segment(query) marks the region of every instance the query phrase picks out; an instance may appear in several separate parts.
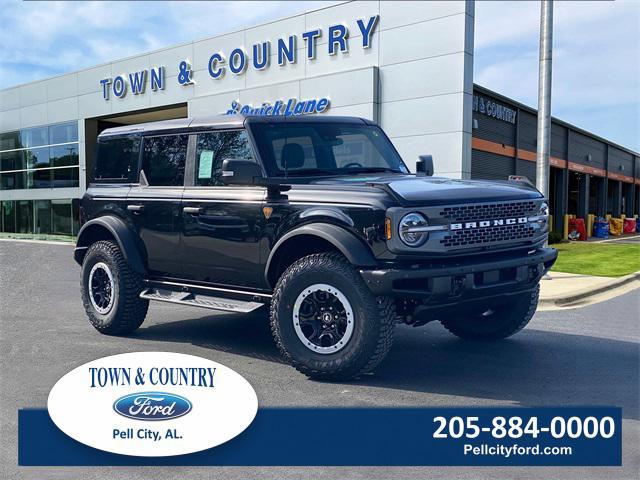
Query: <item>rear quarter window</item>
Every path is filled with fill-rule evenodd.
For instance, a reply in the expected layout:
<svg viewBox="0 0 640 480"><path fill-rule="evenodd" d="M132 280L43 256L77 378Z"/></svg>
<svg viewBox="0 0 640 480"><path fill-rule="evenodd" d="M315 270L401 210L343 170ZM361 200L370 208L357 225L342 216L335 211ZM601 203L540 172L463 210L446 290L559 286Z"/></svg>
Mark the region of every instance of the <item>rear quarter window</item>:
<svg viewBox="0 0 640 480"><path fill-rule="evenodd" d="M94 169L94 175L93 182L99 183L135 182L137 175L137 169L140 150L140 135L131 135L129 136L107 137L98 139L96 162Z"/></svg>

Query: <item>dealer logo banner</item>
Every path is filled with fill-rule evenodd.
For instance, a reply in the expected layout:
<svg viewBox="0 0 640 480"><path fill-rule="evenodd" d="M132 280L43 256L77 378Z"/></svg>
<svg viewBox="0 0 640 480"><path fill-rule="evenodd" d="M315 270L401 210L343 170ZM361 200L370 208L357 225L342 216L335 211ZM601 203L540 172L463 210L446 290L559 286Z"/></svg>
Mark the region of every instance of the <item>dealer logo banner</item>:
<svg viewBox="0 0 640 480"><path fill-rule="evenodd" d="M186 454L211 448L232 439L246 429L254 419L258 406L257 396L251 386L242 376L225 366L203 358L184 354L161 352L141 352L111 356L96 360L76 368L60 379L51 390L48 400L49 415L58 428L74 439L91 447L119 454L154 457Z"/></svg>

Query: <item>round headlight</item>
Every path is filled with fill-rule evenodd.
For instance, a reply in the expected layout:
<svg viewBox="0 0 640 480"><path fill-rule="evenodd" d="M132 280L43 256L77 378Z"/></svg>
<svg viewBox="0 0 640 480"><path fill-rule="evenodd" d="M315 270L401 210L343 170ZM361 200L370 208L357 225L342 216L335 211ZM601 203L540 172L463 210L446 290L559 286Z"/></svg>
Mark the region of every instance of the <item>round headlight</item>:
<svg viewBox="0 0 640 480"><path fill-rule="evenodd" d="M543 216L547 218L548 218L549 214L549 207L547 203L545 202L543 202L540 206L538 214L539 216Z"/></svg>
<svg viewBox="0 0 640 480"><path fill-rule="evenodd" d="M537 222L541 227L545 225L548 221L549 215L549 207L547 203L543 202L540 206L537 216Z"/></svg>
<svg viewBox="0 0 640 480"><path fill-rule="evenodd" d="M411 247L417 247L423 244L428 239L428 232L425 230L428 225L426 217L420 213L414 212L406 215L402 218L399 224L399 235L402 241L407 245Z"/></svg>

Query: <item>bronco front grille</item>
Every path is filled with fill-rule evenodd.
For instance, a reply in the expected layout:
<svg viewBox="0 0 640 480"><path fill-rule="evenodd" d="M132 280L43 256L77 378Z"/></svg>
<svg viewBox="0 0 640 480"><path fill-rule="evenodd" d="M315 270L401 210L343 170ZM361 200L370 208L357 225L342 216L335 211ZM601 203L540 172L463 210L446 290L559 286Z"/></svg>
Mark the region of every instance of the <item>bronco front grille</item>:
<svg viewBox="0 0 640 480"><path fill-rule="evenodd" d="M452 224L471 222L478 224L483 221L489 221L527 217L537 214L540 202L532 201L515 201L507 202L460 205L444 207L440 210L440 215ZM473 228L464 228L460 230L451 230L439 241L443 246L449 248L459 248L483 246L496 243L504 243L526 241L532 238L535 234L535 229L528 223L496 225Z"/></svg>
<svg viewBox="0 0 640 480"><path fill-rule="evenodd" d="M527 240L533 237L534 230L531 226L524 224L518 224L514 225L509 225L469 229L452 232L443 238L440 243L446 247L455 247L476 246L500 242L509 241Z"/></svg>
<svg viewBox="0 0 640 480"><path fill-rule="evenodd" d="M535 215L537 212L537 203L533 201L518 201L516 202L510 202L462 205L446 207L440 212L440 216L453 222L480 221L490 219L520 217L530 215Z"/></svg>

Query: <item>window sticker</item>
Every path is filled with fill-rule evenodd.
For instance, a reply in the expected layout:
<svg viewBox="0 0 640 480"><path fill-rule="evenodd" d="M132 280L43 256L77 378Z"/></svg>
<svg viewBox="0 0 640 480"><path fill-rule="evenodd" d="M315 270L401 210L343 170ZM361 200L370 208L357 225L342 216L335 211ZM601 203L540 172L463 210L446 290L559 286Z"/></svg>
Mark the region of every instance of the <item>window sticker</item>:
<svg viewBox="0 0 640 480"><path fill-rule="evenodd" d="M213 154L213 151L203 151L200 155L198 177L200 179L210 179L212 176Z"/></svg>

